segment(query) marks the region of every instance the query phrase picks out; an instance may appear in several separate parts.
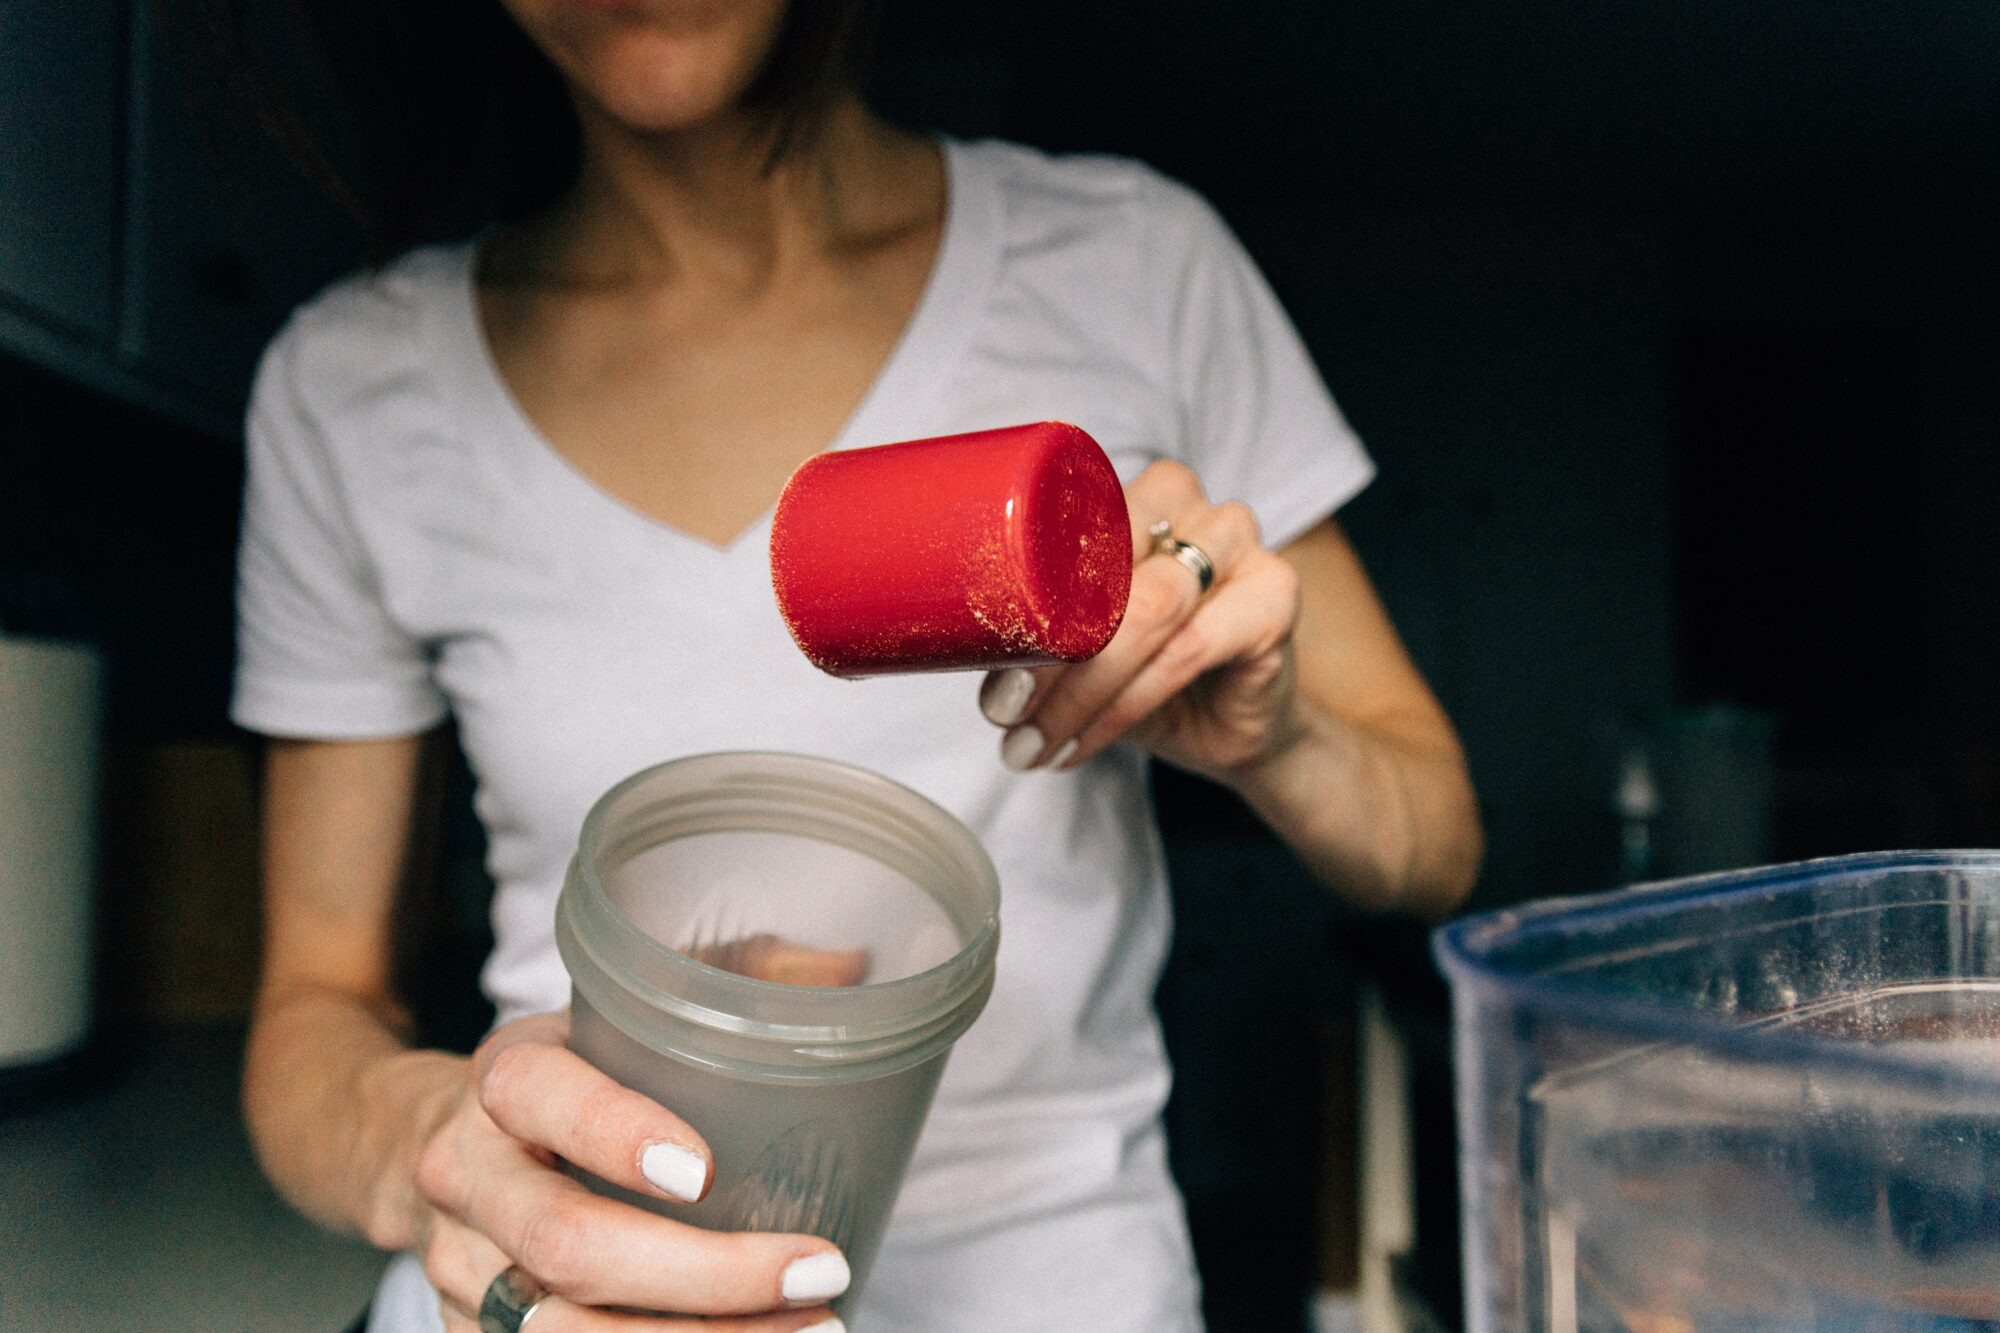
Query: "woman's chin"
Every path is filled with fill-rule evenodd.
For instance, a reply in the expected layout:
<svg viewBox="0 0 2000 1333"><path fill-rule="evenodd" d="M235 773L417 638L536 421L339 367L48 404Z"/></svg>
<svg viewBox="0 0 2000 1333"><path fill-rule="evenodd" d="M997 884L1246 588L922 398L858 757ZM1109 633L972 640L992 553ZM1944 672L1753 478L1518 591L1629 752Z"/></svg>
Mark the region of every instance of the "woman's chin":
<svg viewBox="0 0 2000 1333"><path fill-rule="evenodd" d="M740 77L718 77L717 66L694 53L677 51L651 51L609 63L609 67L591 71L581 83L591 100L620 125L645 133L667 133L694 129L725 117L755 73L753 67L743 70Z"/></svg>
<svg viewBox="0 0 2000 1333"><path fill-rule="evenodd" d="M728 99L636 96L600 91L593 99L601 111L619 127L638 134L659 135L682 133L718 124L729 114Z"/></svg>

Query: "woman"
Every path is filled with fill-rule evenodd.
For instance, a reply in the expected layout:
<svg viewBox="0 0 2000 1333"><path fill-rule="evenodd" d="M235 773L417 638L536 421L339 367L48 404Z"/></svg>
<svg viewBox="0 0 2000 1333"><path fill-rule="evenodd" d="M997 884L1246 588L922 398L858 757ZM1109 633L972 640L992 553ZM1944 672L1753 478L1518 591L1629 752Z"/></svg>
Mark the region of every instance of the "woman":
<svg viewBox="0 0 2000 1333"><path fill-rule="evenodd" d="M842 1256L812 1236L707 1234L582 1191L553 1166L558 1157L641 1193L698 1198L711 1174L698 1126L608 1081L563 1049L567 980L552 945L552 904L583 813L601 791L647 763L713 748L778 748L840 757L907 783L964 819L989 847L1006 888L1006 930L992 1002L954 1053L882 1252L848 1319L869 1332L1199 1328L1197 1285L1158 1126L1169 1077L1149 1004L1169 928L1163 869L1144 794L1147 753L1231 785L1338 891L1366 905L1440 914L1464 894L1480 856L1477 820L1458 745L1330 516L1372 473L1267 289L1218 220L1189 192L1134 164L912 137L877 120L799 44L827 6L634 0L505 0L509 14L558 71L577 122L577 169L552 204L472 244L424 249L331 290L300 311L268 352L252 399L236 719L268 737L266 971L250 1039L245 1106L267 1171L305 1212L398 1253L373 1306L372 1330L515 1328L532 1305L534 1333L689 1328L695 1315L746 1331L824 1328L849 1276ZM1124 627L1091 663L969 682L950 676L843 683L816 674L789 643L772 603L763 553L769 506L792 468L813 452L1045 418L1075 420L1104 444L1126 480L1137 552L1158 520L1212 560L1210 589L1178 559L1140 559ZM388 973L392 897L409 840L420 739L449 713L472 762L497 890L486 985L501 1022L470 1060L408 1047ZM769 97L775 68L814 96Z"/></svg>

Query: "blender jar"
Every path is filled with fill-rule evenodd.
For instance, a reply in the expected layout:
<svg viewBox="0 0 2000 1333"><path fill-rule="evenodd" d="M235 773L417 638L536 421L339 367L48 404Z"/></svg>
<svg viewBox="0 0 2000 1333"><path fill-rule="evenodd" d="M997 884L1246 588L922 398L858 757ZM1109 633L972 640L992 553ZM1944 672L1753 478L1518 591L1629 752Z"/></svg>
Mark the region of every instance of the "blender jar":
<svg viewBox="0 0 2000 1333"><path fill-rule="evenodd" d="M1698 878L1469 918L1440 932L1435 945L1454 992L1468 1325L1476 1333L1706 1333L1710 1330L1882 1330L1933 1333L2000 1327L2000 853L1869 854Z"/></svg>

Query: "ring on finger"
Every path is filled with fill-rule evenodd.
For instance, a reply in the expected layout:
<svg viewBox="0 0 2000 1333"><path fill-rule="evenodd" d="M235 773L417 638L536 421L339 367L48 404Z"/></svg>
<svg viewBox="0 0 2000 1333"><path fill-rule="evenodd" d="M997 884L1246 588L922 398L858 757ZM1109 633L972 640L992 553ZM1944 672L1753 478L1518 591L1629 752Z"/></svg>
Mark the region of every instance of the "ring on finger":
<svg viewBox="0 0 2000 1333"><path fill-rule="evenodd" d="M1213 561L1199 546L1173 537L1171 520L1160 520L1149 527L1150 547L1149 554L1170 556L1194 574L1198 582L1199 593L1205 594L1212 586L1215 578L1215 567Z"/></svg>
<svg viewBox="0 0 2000 1333"><path fill-rule="evenodd" d="M481 1333L519 1333L548 1297L549 1292L543 1285L519 1266L509 1266L494 1278L485 1290L478 1313L478 1323Z"/></svg>

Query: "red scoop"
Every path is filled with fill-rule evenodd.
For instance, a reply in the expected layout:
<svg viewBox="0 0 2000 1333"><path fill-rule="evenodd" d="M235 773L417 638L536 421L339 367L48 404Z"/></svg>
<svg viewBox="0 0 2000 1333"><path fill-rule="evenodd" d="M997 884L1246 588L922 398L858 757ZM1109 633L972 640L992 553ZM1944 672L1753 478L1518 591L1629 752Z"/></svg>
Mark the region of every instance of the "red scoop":
<svg viewBox="0 0 2000 1333"><path fill-rule="evenodd" d="M1122 487L1105 453L1085 431L1064 422L1041 423L816 455L794 472L776 505L770 548L773 584L781 614L801 650L819 668L842 677L919 671L972 670L1084 660L1103 648L1122 620L1131 581L1132 539Z"/></svg>

